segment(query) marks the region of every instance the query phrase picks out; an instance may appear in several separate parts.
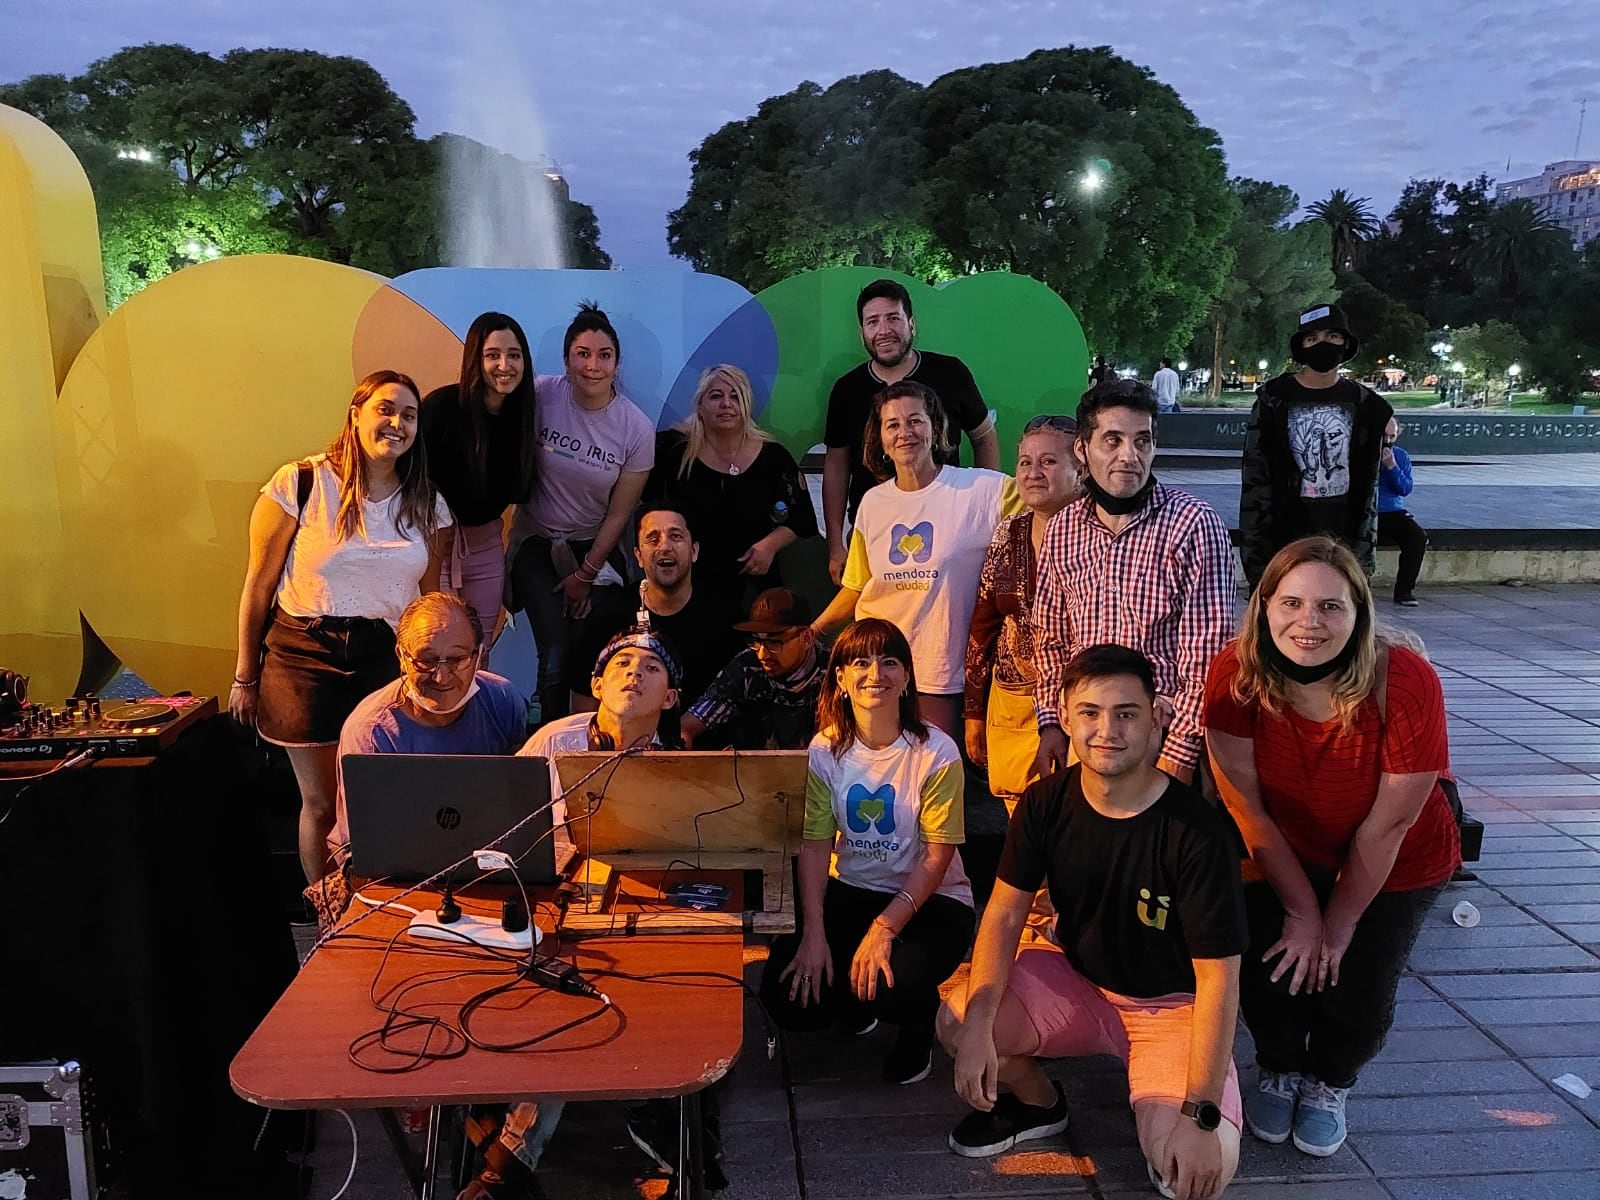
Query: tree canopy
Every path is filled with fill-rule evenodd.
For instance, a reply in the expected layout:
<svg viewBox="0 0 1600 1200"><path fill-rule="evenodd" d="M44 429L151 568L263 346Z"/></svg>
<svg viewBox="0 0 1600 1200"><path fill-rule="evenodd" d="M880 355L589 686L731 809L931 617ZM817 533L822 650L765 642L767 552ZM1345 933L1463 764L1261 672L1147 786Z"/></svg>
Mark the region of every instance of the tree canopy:
<svg viewBox="0 0 1600 1200"><path fill-rule="evenodd" d="M152 280L195 261L226 254L283 250L343 262L391 276L443 263L440 212L443 134L427 142L416 137L412 110L373 67L359 59L288 49L234 50L221 58L177 44L128 47L89 65L80 76L38 75L0 87L0 100L44 120L73 147L91 180L100 216L108 298L113 306ZM592 208L569 199L562 184L557 208L573 265L609 268Z"/></svg>
<svg viewBox="0 0 1600 1200"><path fill-rule="evenodd" d="M754 116L722 127L691 153L691 184L684 204L668 217L669 248L697 268L724 274L756 290L800 269L843 264L892 267L931 281L981 270L1009 270L1039 278L1072 303L1094 345L1127 357L1154 355L1184 342L1206 313L1230 266L1224 243L1236 211L1217 135L1199 124L1174 91L1109 49L1068 47L952 72L924 88L885 70L848 78L824 90L811 82L762 104Z"/></svg>

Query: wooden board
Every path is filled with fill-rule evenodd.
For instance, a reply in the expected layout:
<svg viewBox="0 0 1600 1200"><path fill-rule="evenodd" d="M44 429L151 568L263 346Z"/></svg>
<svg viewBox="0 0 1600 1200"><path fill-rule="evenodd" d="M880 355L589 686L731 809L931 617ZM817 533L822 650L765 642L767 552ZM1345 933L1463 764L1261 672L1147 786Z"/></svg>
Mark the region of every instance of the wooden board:
<svg viewBox="0 0 1600 1200"><path fill-rule="evenodd" d="M619 854L672 853L692 858L697 850L704 853L758 853L783 857L798 853L804 809L807 765L806 751L729 751L707 752L649 752L616 760L615 755L595 752L556 755L555 762L564 788L572 839L581 852L614 862Z"/></svg>

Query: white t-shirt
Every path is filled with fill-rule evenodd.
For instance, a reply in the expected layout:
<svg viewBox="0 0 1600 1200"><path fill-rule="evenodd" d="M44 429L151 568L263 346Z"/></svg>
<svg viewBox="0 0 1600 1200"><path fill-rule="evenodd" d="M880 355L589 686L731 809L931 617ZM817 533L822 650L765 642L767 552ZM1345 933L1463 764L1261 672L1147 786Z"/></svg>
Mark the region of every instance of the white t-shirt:
<svg viewBox="0 0 1600 1200"><path fill-rule="evenodd" d="M1169 367L1163 367L1154 374L1151 387L1156 394L1161 409L1167 410L1177 401L1180 389L1180 378L1177 372Z"/></svg>
<svg viewBox="0 0 1600 1200"><path fill-rule="evenodd" d="M339 478L323 454L312 458L312 487L303 512L298 511L298 462L282 465L261 491L300 523L286 560L276 594L277 608L289 615L304 618L336 616L382 619L395 627L405 606L419 595L419 582L427 567L430 548L422 532L414 528L398 529L396 519L400 504L400 493L382 502L364 501L363 520L350 538L341 537L337 521L340 499ZM435 497L435 520L441 529L454 521L443 498Z"/></svg>
<svg viewBox="0 0 1600 1200"><path fill-rule="evenodd" d="M540 451L532 494L518 515L522 531L556 539L591 540L599 531L615 484L622 472L647 472L654 466L655 432L651 420L630 400L619 393L605 408L590 412L574 402L570 381L563 375L536 377L536 410Z"/></svg>
<svg viewBox="0 0 1600 1200"><path fill-rule="evenodd" d="M555 858L558 870L563 869L575 850L570 833L566 826L567 815L560 778L555 759L558 754L589 751L588 728L594 714L583 712L556 719L541 726L517 752L517 756L544 757L548 760L552 801L551 816L554 830Z"/></svg>
<svg viewBox="0 0 1600 1200"><path fill-rule="evenodd" d="M858 739L836 760L823 733L813 738L808 751L808 775L803 837L813 840L834 839L831 874L849 885L890 894L903 888L923 855L925 843L960 845L964 840L963 768L957 746L945 733L930 724L925 743L905 734L883 750L870 749ZM959 852L952 859L937 892L971 906L974 898Z"/></svg>
<svg viewBox="0 0 1600 1200"><path fill-rule="evenodd" d="M905 634L911 646L918 690L928 694L951 694L963 691L965 650L985 553L1001 518L1024 510L1013 477L985 469L944 466L930 485L917 491L901 491L892 479L869 490L859 505L842 582L844 587L861 592L854 616L889 619Z"/></svg>

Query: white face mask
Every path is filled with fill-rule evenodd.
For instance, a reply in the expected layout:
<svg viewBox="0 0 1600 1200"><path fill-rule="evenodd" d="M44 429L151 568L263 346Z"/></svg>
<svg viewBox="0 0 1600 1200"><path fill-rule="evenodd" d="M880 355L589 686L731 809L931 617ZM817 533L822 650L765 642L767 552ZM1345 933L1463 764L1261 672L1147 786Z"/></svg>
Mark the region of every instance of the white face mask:
<svg viewBox="0 0 1600 1200"><path fill-rule="evenodd" d="M406 686L406 693L411 702L421 711L434 716L444 716L453 714L465 707L480 689L475 677L459 701L449 707L441 707L434 701L421 693L409 683Z"/></svg>

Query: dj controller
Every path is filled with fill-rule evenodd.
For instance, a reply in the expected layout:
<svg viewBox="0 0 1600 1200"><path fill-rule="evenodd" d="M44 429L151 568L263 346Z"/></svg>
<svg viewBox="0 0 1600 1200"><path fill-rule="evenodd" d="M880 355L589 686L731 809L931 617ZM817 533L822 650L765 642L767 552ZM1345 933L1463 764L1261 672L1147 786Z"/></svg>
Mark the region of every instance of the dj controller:
<svg viewBox="0 0 1600 1200"><path fill-rule="evenodd" d="M0 762L65 760L87 750L97 760L150 758L171 746L188 727L220 711L215 696L151 697L131 702L102 700L92 696L70 698L57 708L30 704L0 719Z"/></svg>

